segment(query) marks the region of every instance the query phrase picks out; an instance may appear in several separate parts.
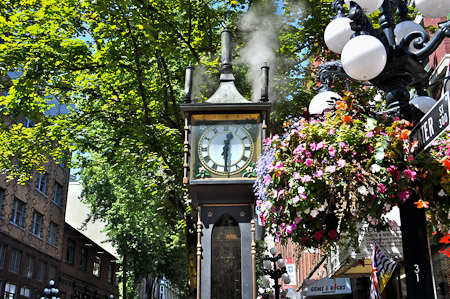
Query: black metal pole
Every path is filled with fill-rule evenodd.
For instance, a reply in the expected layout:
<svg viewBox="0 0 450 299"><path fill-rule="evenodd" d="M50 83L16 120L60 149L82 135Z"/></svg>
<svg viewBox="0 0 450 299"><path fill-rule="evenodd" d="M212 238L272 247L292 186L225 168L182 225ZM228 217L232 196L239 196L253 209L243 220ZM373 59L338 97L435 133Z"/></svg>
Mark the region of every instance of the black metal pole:
<svg viewBox="0 0 450 299"><path fill-rule="evenodd" d="M400 208L401 225L403 249L407 291L408 299L432 299L437 298L435 292L432 262L427 233L426 224L426 218L424 209L420 209L413 203L420 199L418 194L413 194Z"/></svg>
<svg viewBox="0 0 450 299"><path fill-rule="evenodd" d="M275 283L274 287L275 291L275 299L279 299L279 296L280 286L278 282L278 279L275 279Z"/></svg>

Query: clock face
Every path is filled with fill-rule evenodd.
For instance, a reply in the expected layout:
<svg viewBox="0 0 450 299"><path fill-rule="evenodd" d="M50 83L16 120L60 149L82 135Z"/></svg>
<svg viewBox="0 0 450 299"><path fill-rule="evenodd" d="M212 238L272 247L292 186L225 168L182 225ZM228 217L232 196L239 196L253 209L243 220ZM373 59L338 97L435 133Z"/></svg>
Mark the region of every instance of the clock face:
<svg viewBox="0 0 450 299"><path fill-rule="evenodd" d="M191 182L200 183L210 183L213 181L249 181L254 180L255 176L253 169L257 159L261 152L262 142L262 128L261 115L258 113L236 113L210 114L206 113L204 114L195 114L191 115L190 137L190 147L191 145L189 166L190 170L189 174Z"/></svg>
<svg viewBox="0 0 450 299"><path fill-rule="evenodd" d="M212 173L220 175L231 175L242 172L249 164L252 160L254 153L254 143L251 135L243 126L227 124L220 124L211 127L204 131L199 140L198 147L198 154L201 164Z"/></svg>

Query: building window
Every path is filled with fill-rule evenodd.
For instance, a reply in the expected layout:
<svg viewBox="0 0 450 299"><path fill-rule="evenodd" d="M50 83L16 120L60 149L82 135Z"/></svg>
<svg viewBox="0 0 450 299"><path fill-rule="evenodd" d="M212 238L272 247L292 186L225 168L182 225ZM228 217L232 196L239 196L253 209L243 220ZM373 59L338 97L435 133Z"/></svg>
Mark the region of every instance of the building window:
<svg viewBox="0 0 450 299"><path fill-rule="evenodd" d="M5 264L6 255L7 249L7 245L3 244L0 244L0 269L3 269Z"/></svg>
<svg viewBox="0 0 450 299"><path fill-rule="evenodd" d="M71 240L73 239L68 239L67 244L66 260L66 264L67 263L71 265L74 265L75 246L75 241Z"/></svg>
<svg viewBox="0 0 450 299"><path fill-rule="evenodd" d="M44 282L45 278L46 268L46 263L43 261L39 261L38 268L38 270L36 279L41 282Z"/></svg>
<svg viewBox="0 0 450 299"><path fill-rule="evenodd" d="M17 285L10 283L6 283L5 288L4 295L4 299L15 299L16 295L16 293Z"/></svg>
<svg viewBox="0 0 450 299"><path fill-rule="evenodd" d="M49 229L48 240L47 238L48 243L49 243L54 246L57 247L58 229L58 225L51 221L50 224Z"/></svg>
<svg viewBox="0 0 450 299"><path fill-rule="evenodd" d="M40 192L45 195L47 195L47 188L48 174L44 173L45 174L39 173L38 176L37 187L36 189Z"/></svg>
<svg viewBox="0 0 450 299"><path fill-rule="evenodd" d="M9 265L8 270L11 272L16 273L18 274L20 269L22 254L22 252L16 249L13 249L11 253L9 261Z"/></svg>
<svg viewBox="0 0 450 299"><path fill-rule="evenodd" d="M5 190L1 188L0 189L0 218L1 216L2 209L4 194L5 194Z"/></svg>
<svg viewBox="0 0 450 299"><path fill-rule="evenodd" d="M33 277L33 273L34 269L35 258L31 256L27 256L25 262L23 273L24 276L28 278L32 278Z"/></svg>
<svg viewBox="0 0 450 299"><path fill-rule="evenodd" d="M109 265L108 272L108 283L113 284L114 280L115 271L114 270L114 264L110 263Z"/></svg>
<svg viewBox="0 0 450 299"><path fill-rule="evenodd" d="M25 118L24 123L24 127L27 128L31 128L35 126L36 124L36 122L29 119L30 118Z"/></svg>
<svg viewBox="0 0 450 299"><path fill-rule="evenodd" d="M48 274L48 279L49 281L52 280L56 281L57 275L57 267L53 265L49 265Z"/></svg>
<svg viewBox="0 0 450 299"><path fill-rule="evenodd" d="M52 202L59 206L61 205L61 199L63 188L59 183L55 182L54 187L53 197Z"/></svg>
<svg viewBox="0 0 450 299"><path fill-rule="evenodd" d="M11 223L20 227L23 227L23 223L24 213L25 203L17 199L16 198L13 204L12 214Z"/></svg>
<svg viewBox="0 0 450 299"><path fill-rule="evenodd" d="M81 250L80 258L80 262L79 269L83 271L86 271L87 269L88 254L88 250L86 248L82 247Z"/></svg>
<svg viewBox="0 0 450 299"><path fill-rule="evenodd" d="M41 238L41 234L42 226L43 215L39 213L36 211L34 211L32 222L31 234L35 235L37 237Z"/></svg>
<svg viewBox="0 0 450 299"><path fill-rule="evenodd" d="M97 256L95 256L95 258L93 266L93 275L97 277L100 277L101 275L101 258Z"/></svg>
<svg viewBox="0 0 450 299"><path fill-rule="evenodd" d="M25 298L30 298L31 292L31 290L29 288L23 287L20 290L20 296L27 297Z"/></svg>

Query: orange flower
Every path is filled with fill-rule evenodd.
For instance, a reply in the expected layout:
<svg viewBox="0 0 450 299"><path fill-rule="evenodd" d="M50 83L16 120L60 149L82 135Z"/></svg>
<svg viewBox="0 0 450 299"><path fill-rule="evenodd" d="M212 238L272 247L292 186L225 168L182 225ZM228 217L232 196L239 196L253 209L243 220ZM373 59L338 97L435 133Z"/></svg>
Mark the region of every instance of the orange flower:
<svg viewBox="0 0 450 299"><path fill-rule="evenodd" d="M344 101L337 101L336 109L339 110L339 109L346 110L348 106L347 105Z"/></svg>
<svg viewBox="0 0 450 299"><path fill-rule="evenodd" d="M343 122L348 124L352 122L352 117L348 115L343 115L342 114L341 119Z"/></svg>
<svg viewBox="0 0 450 299"><path fill-rule="evenodd" d="M429 206L429 202L425 201L424 202L421 198L419 201L413 203L417 205L417 208L428 208Z"/></svg>
<svg viewBox="0 0 450 299"><path fill-rule="evenodd" d="M409 133L410 135L410 130L404 129L403 129L400 134L400 140L404 140L408 139Z"/></svg>

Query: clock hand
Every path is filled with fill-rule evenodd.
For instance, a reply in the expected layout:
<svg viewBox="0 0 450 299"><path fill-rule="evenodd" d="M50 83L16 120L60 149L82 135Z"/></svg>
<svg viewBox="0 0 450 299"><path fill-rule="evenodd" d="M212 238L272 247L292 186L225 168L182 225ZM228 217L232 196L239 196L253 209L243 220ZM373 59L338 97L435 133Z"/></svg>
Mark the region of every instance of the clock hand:
<svg viewBox="0 0 450 299"><path fill-rule="evenodd" d="M231 132L226 135L226 138L228 139L224 140L223 154L222 152L222 154L224 157L224 171L229 171L227 166L229 162L228 159L230 154L230 150L231 140L233 138L233 134Z"/></svg>

